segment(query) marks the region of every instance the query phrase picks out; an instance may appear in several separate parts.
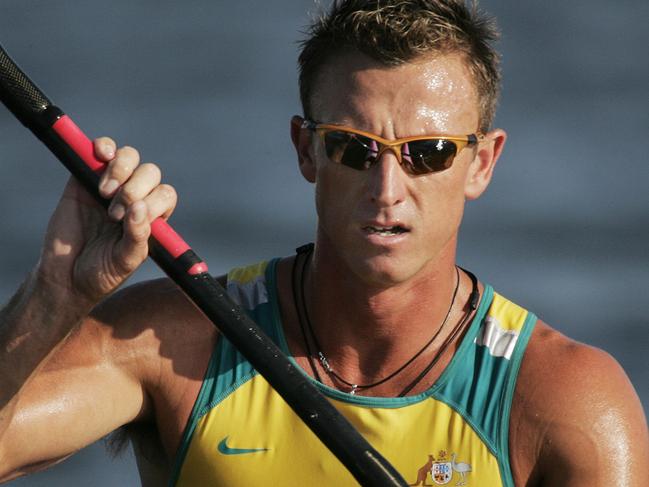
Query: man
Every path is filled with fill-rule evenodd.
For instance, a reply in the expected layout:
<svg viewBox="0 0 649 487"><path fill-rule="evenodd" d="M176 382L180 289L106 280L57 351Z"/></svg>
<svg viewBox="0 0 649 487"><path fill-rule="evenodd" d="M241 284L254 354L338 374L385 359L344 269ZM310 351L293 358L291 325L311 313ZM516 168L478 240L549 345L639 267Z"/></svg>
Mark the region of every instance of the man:
<svg viewBox="0 0 649 487"><path fill-rule="evenodd" d="M314 380L331 400L410 482L461 485L646 485L649 469L647 428L639 401L620 367L603 352L572 342L455 265L455 251L465 200L478 198L487 187L507 134L491 127L499 85L497 57L490 44L496 32L458 1L418 1L392 2L350 1L334 5L329 15L315 25L300 57L303 116L291 119L291 133L303 177L315 184L318 225L315 247L302 247L296 256L233 270L225 279L229 291ZM171 215L177 199L172 188L161 183L160 171L153 164L140 164L137 152L103 137L95 142L96 155L110 164L100 183L100 194L112 200L108 216L71 180L49 224L40 261L2 313L0 370L9 370L0 383L0 480L51 465L120 426L129 424L144 485L248 485L270 479L280 485L353 485L353 480L269 387L168 280L157 280L112 293L146 257L150 220Z"/></svg>

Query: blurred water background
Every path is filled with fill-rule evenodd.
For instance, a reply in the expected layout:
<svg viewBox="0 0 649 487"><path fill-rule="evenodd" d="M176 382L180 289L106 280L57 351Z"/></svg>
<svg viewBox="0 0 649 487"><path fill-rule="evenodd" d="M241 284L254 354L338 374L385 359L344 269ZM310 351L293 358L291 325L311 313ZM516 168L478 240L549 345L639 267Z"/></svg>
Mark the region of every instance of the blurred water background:
<svg viewBox="0 0 649 487"><path fill-rule="evenodd" d="M317 5L310 0L250 1L188 1L4 0L0 1L0 42L45 92L91 135L111 134L119 143L137 146L145 159L158 162L180 194L179 208L171 221L216 272L267 257L291 253L295 246L310 240L315 224L312 189L299 176L288 133L290 115L299 112L296 72L297 39ZM624 366L648 411L649 321L646 314L649 230L649 160L646 141L649 124L648 2L644 0L572 0L567 2L482 0L482 6L497 16L503 31L504 87L497 125L508 130L510 138L491 187L483 198L469 205L462 232L459 261L506 296L531 309L567 335L607 350ZM42 233L67 176L46 150L6 111L0 108L0 301L7 301L37 257ZM130 450L117 461L109 460L99 442L50 470L9 483L12 487L140 485ZM147 264L134 276L137 281L161 275L152 264Z"/></svg>

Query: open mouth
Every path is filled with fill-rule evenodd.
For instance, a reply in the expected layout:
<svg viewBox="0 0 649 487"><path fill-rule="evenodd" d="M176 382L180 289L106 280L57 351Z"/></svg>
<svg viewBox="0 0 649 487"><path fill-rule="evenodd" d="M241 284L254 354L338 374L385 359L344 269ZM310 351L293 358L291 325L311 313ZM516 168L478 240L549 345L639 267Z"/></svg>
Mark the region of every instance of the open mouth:
<svg viewBox="0 0 649 487"><path fill-rule="evenodd" d="M409 232L407 228L400 226L396 225L397 226L368 226L364 227L365 231L370 234L375 234L383 236L392 236L401 234Z"/></svg>

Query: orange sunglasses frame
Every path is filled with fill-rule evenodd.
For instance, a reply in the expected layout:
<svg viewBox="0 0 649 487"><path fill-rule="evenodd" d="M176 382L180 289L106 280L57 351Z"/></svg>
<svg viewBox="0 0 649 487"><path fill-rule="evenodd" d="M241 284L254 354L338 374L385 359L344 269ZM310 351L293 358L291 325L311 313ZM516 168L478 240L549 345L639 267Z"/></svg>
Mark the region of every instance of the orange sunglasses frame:
<svg viewBox="0 0 649 487"><path fill-rule="evenodd" d="M478 133L461 136L431 135L425 136L412 136L393 140L389 140L369 132L342 125L328 124L322 124L308 119L304 119L301 126L302 128L311 130L319 134L324 141L324 137L327 133L335 131L342 131L367 137L379 143L379 148L376 158L377 161L385 150L391 150L397 158L399 164L403 166L401 149L404 144L414 141L425 140L448 140L456 143L456 151L449 165L440 171L432 171L428 173L440 172L451 167L452 163L463 148L475 145L482 141L486 138L484 134Z"/></svg>

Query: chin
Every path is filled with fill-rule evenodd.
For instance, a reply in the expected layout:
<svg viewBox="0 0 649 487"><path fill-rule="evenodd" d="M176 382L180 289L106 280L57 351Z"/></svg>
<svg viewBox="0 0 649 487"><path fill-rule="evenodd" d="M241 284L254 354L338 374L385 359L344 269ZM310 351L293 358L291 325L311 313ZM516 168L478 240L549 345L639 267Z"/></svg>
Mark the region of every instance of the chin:
<svg viewBox="0 0 649 487"><path fill-rule="evenodd" d="M405 239L395 245L387 245L383 246L370 243L364 238L359 239L357 234L350 232L353 236L337 234L337 238L330 238L323 228L319 228L318 241L321 251L329 256L328 262L342 271L342 275L348 273L360 281L371 287L384 289L407 282L416 276L430 263L433 258L430 251L431 243L424 244L410 239Z"/></svg>
<svg viewBox="0 0 649 487"><path fill-rule="evenodd" d="M356 261L356 265L352 266L355 274L363 281L369 285L382 288L392 287L405 282L417 274L421 267L416 265L409 259L386 255L368 257Z"/></svg>

